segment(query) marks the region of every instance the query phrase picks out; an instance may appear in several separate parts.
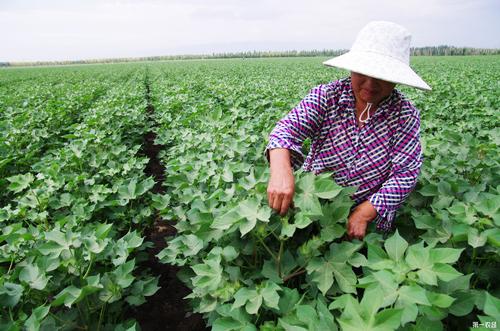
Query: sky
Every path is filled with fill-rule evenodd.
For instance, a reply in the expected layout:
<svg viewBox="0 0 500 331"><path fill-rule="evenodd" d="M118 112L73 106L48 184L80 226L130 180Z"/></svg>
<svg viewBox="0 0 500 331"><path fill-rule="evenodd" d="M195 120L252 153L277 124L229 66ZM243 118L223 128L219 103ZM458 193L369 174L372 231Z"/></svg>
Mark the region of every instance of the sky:
<svg viewBox="0 0 500 331"><path fill-rule="evenodd" d="M371 20L387 20L403 25L412 33L412 47L446 45L486 48L500 48L500 0L286 0L109 0L0 0L0 62L72 60L188 54L205 54L254 50L265 51L327 49L349 49L359 30Z"/></svg>

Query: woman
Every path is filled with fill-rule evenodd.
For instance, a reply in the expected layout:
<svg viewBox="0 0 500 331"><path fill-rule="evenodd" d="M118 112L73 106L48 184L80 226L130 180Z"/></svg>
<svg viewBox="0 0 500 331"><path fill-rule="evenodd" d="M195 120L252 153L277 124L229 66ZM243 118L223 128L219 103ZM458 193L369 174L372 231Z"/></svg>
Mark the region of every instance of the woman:
<svg viewBox="0 0 500 331"><path fill-rule="evenodd" d="M361 239L365 236L368 223L374 221L378 230L387 231L391 229L396 211L415 186L422 162L422 155L419 139L420 123L419 112L403 94L394 88L397 83L425 90L432 89L409 67L410 35L405 28L394 23L378 21L370 23L361 30L349 52L323 63L328 66L333 66L351 71L350 77L313 88L307 96L279 122L271 133L266 151L270 164L271 173L268 188L268 201L271 208L284 215L292 203L294 192L294 180L292 167L297 168L303 163L304 170L318 173L332 171L336 182L343 186L357 186L358 190L353 196L355 206L348 217L347 232L350 239ZM311 148L304 163L301 148L305 138L311 138Z"/></svg>

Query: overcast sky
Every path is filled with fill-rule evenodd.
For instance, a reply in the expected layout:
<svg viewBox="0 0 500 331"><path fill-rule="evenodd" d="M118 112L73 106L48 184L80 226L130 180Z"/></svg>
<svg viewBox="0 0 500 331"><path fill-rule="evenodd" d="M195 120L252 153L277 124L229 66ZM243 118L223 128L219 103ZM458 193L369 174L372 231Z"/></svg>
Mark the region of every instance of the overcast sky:
<svg viewBox="0 0 500 331"><path fill-rule="evenodd" d="M164 0L0 0L0 61L72 60L95 58L126 57L244 51L249 50L286 50L331 49L350 48L358 31L370 20L390 20L405 26L413 35L412 46L446 45L492 48L500 48L500 0L300 0Z"/></svg>

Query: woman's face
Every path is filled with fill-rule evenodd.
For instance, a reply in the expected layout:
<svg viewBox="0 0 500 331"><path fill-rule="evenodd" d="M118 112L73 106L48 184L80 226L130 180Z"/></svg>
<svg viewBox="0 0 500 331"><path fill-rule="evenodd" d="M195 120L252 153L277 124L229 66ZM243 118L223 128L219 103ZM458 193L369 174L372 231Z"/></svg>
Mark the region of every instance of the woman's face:
<svg viewBox="0 0 500 331"><path fill-rule="evenodd" d="M364 75L359 73L351 72L351 81L354 94L357 101L361 101L364 103L372 103L376 105L391 94L396 84L371 77Z"/></svg>

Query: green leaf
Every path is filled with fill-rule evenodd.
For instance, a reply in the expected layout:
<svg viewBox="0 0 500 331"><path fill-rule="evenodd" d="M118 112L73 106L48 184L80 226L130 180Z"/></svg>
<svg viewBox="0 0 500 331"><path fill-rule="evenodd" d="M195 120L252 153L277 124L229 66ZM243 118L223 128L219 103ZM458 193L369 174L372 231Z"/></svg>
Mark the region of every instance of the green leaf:
<svg viewBox="0 0 500 331"><path fill-rule="evenodd" d="M282 315L286 315L293 310L297 303L299 302L300 298L299 292L295 289L291 289L287 287L283 287L282 290L282 294L280 297L279 305L279 309L282 314Z"/></svg>
<svg viewBox="0 0 500 331"><path fill-rule="evenodd" d="M131 260L118 266L113 272L114 276L115 274L116 284L118 285L122 288L126 288L130 286L134 280L135 278L132 273L134 269L135 265L135 259Z"/></svg>
<svg viewBox="0 0 500 331"><path fill-rule="evenodd" d="M24 325L27 331L39 331L42 320L46 317L49 312L50 308L51 307L43 305L33 309L32 313L28 319L26 320Z"/></svg>
<svg viewBox="0 0 500 331"><path fill-rule="evenodd" d="M398 231L396 230L395 234L389 238L385 241L384 246L389 256L390 257L395 261L399 261L403 256L408 246L408 242L403 238L400 236Z"/></svg>
<svg viewBox="0 0 500 331"><path fill-rule="evenodd" d="M493 247L500 248L500 228L493 228L491 229L486 230L481 234L484 235L487 237L487 242L493 246Z"/></svg>
<svg viewBox="0 0 500 331"><path fill-rule="evenodd" d="M433 248L430 252L430 260L434 263L455 263L459 258L464 249L442 248Z"/></svg>
<svg viewBox="0 0 500 331"><path fill-rule="evenodd" d="M432 184L427 184L418 191L418 192L424 196L429 197L433 197L437 195L438 195L438 189L436 185Z"/></svg>
<svg viewBox="0 0 500 331"><path fill-rule="evenodd" d="M315 175L311 173L308 173L298 180L297 185L298 189L294 199L295 206L299 208L302 212L310 216L322 216L322 210L321 205L318 198L315 194Z"/></svg>
<svg viewBox="0 0 500 331"><path fill-rule="evenodd" d="M2 285L0 285L0 306L9 307L14 308L12 307L16 306L20 299L24 290L21 285L8 282L6 282Z"/></svg>
<svg viewBox="0 0 500 331"><path fill-rule="evenodd" d="M365 289L362 300L361 299L360 305L361 313L365 320L369 321L373 320L378 311L382 306L384 299L384 293L382 289L377 285L372 285Z"/></svg>
<svg viewBox="0 0 500 331"><path fill-rule="evenodd" d="M21 269L19 276L19 280L20 280L26 283L32 288L39 290L43 290L45 288L50 277L48 277L35 265L27 265Z"/></svg>
<svg viewBox="0 0 500 331"><path fill-rule="evenodd" d="M49 241L52 241L67 249L69 249L71 245L70 233L67 234L60 231L58 229L45 233L45 239Z"/></svg>
<svg viewBox="0 0 500 331"><path fill-rule="evenodd" d="M280 297L278 293L278 291L282 291L280 287L274 283L270 282L266 282L266 286L262 289L261 288L260 294L262 295L264 302L268 307L272 308L279 309L278 305Z"/></svg>
<svg viewBox="0 0 500 331"><path fill-rule="evenodd" d="M486 244L487 238L487 234L483 233L479 234L478 229L474 228L471 227L468 232L468 241L469 245L475 248L484 246Z"/></svg>
<svg viewBox="0 0 500 331"><path fill-rule="evenodd" d="M142 245L144 238L143 238L137 234L138 233L134 230L135 231L129 232L124 236L122 238L125 242L127 246L128 249L131 249L140 247Z"/></svg>
<svg viewBox="0 0 500 331"><path fill-rule="evenodd" d="M443 292L447 294L450 294L456 291L461 290L468 290L470 285L470 280L473 274L471 272L471 274L460 276L450 281L445 282L441 281L440 282L439 286L440 292Z"/></svg>
<svg viewBox="0 0 500 331"><path fill-rule="evenodd" d="M314 329L315 329L315 325L317 324L318 318L316 311L312 306L308 305L298 305L296 311L296 315L299 321L306 325L307 325L309 330Z"/></svg>
<svg viewBox="0 0 500 331"><path fill-rule="evenodd" d="M241 233L241 238L255 227L257 220L264 222L268 222L271 215L271 209L267 206L261 207L259 202L256 198L253 198L240 202L237 209L238 214L247 220L241 223L239 228Z"/></svg>
<svg viewBox="0 0 500 331"><path fill-rule="evenodd" d="M279 326L283 328L286 331L311 331L304 327L300 326L291 324L286 318L280 318L278 319L279 323Z"/></svg>
<svg viewBox="0 0 500 331"><path fill-rule="evenodd" d="M431 249L428 247L424 247L422 241L417 244L412 245L408 248L405 259L406 263L413 269L420 269L432 266L429 256L430 254L429 250Z"/></svg>
<svg viewBox="0 0 500 331"><path fill-rule="evenodd" d="M243 219L243 216L238 213L237 209L233 209L218 217L216 217L212 224L209 226L214 229L225 230L229 229L232 225L238 222L242 219Z"/></svg>
<svg viewBox="0 0 500 331"><path fill-rule="evenodd" d="M56 243L54 242L50 242L48 243L42 244L39 248L40 253L44 255L48 255L55 258L59 257L62 252L67 248Z"/></svg>
<svg viewBox="0 0 500 331"><path fill-rule="evenodd" d="M347 304L347 301L351 299L353 297L349 294L343 294L338 297L334 298L334 299L330 304L328 307L328 309L333 310L344 310Z"/></svg>
<svg viewBox="0 0 500 331"><path fill-rule="evenodd" d="M327 178L322 177L317 179L314 183L314 192L317 197L324 199L328 199L330 200L336 197L344 188L336 184L330 174Z"/></svg>
<svg viewBox="0 0 500 331"><path fill-rule="evenodd" d="M305 213L303 212L299 212L294 215L294 224L296 228L303 229L305 228L312 223L312 222L311 218Z"/></svg>
<svg viewBox="0 0 500 331"><path fill-rule="evenodd" d="M129 200L133 200L142 195L152 188L155 183L154 179L149 178L140 182L137 181L137 178L133 178L126 182L118 188L119 199L125 201L125 205Z"/></svg>
<svg viewBox="0 0 500 331"><path fill-rule="evenodd" d="M241 330L242 326L242 323L230 317L218 317L214 322L212 326L212 331L224 331Z"/></svg>
<svg viewBox="0 0 500 331"><path fill-rule="evenodd" d="M365 256L365 255L359 253L355 253L349 258L348 263L351 265L358 268L362 266L366 266L369 265L368 261Z"/></svg>
<svg viewBox="0 0 500 331"><path fill-rule="evenodd" d="M417 318L416 325L414 330L417 331L442 331L444 330L443 325L440 320L431 320L426 316L419 316L421 317Z"/></svg>
<svg viewBox="0 0 500 331"><path fill-rule="evenodd" d="M358 302L351 296L347 296L345 300L346 304L341 316L338 321L343 331L357 331L361 329L367 330L366 323L361 315L361 309Z"/></svg>
<svg viewBox="0 0 500 331"><path fill-rule="evenodd" d="M263 276L276 283L281 283L282 281L278 273L275 262L271 260L265 260L263 264L262 273L261 271L262 276Z"/></svg>
<svg viewBox="0 0 500 331"><path fill-rule="evenodd" d="M417 271L417 274L421 282L425 283L423 284L433 285L437 285L437 276L435 272L429 269L421 269Z"/></svg>
<svg viewBox="0 0 500 331"><path fill-rule="evenodd" d="M167 208L170 202L170 196L167 194L162 195L160 194L156 194L152 195L152 201L151 206L157 210L161 211Z"/></svg>
<svg viewBox="0 0 500 331"><path fill-rule="evenodd" d="M13 193L18 193L22 191L28 187L34 180L34 176L30 173L28 173L24 175L18 175L6 178L11 183L8 187L9 190L15 192Z"/></svg>
<svg viewBox="0 0 500 331"><path fill-rule="evenodd" d="M402 309L401 321L401 325L405 325L406 323L415 321L419 313L419 310L417 305L409 304L408 305L404 305L400 306L401 305L396 305L396 308Z"/></svg>
<svg viewBox="0 0 500 331"><path fill-rule="evenodd" d="M455 197L449 196L436 196L438 197L434 197L433 202L431 206L435 211L437 211L445 209L453 202L454 198Z"/></svg>
<svg viewBox="0 0 500 331"><path fill-rule="evenodd" d="M136 192L137 182L137 178L133 178L124 185L120 186L118 190L119 195L120 199L123 199L127 201L130 200L135 199L137 196Z"/></svg>
<svg viewBox="0 0 500 331"><path fill-rule="evenodd" d="M158 278L149 277L151 278L144 280L141 279L134 282L131 289L131 295L127 296L125 300L130 304L137 306L142 304L146 301L144 296L150 296L157 292L159 288L157 285L158 281Z"/></svg>
<svg viewBox="0 0 500 331"><path fill-rule="evenodd" d="M334 272L332 264L328 263L323 259L315 258L310 261L306 267L308 274L312 274L312 281L316 283L320 291L325 295L328 290L330 289L333 284L334 277L333 274Z"/></svg>
<svg viewBox="0 0 500 331"><path fill-rule="evenodd" d="M355 285L357 281L357 278L351 267L346 264L338 263L334 264L333 272L335 276L335 280L337 281L339 287L343 292L348 293L355 293Z"/></svg>
<svg viewBox="0 0 500 331"><path fill-rule="evenodd" d="M294 234L297 228L295 224L289 224L287 220L283 220L282 218L282 224L281 231L280 235L283 237L287 237L289 238L293 237Z"/></svg>
<svg viewBox="0 0 500 331"><path fill-rule="evenodd" d="M107 237L109 233L112 228L113 224L99 223L95 228L95 234L98 239L103 239Z"/></svg>
<svg viewBox="0 0 500 331"><path fill-rule="evenodd" d="M456 270L451 266L447 264L439 263L437 263L433 265L432 269L438 278L444 281L450 281L462 275L461 273Z"/></svg>
<svg viewBox="0 0 500 331"><path fill-rule="evenodd" d="M453 190L452 192L451 186L448 182L444 181L440 181L437 186L438 190L438 192L442 195L453 195Z"/></svg>
<svg viewBox="0 0 500 331"><path fill-rule="evenodd" d="M249 297L247 302L245 306L245 310L246 310L248 314L255 315L259 312L258 311L262 304L263 298L263 296L255 291L255 293L252 292L252 295Z"/></svg>
<svg viewBox="0 0 500 331"><path fill-rule="evenodd" d="M242 237L252 230L254 228L255 228L257 220L256 218L250 218L252 219L247 219L240 224L239 229Z"/></svg>
<svg viewBox="0 0 500 331"><path fill-rule="evenodd" d="M412 285L408 286L402 286L398 291L399 295L397 300L406 305L416 304L425 305L429 305L431 304L428 299L426 295L426 290L418 285Z"/></svg>
<svg viewBox="0 0 500 331"><path fill-rule="evenodd" d="M52 301L51 305L54 306L58 306L62 304L69 308L75 303L78 302L81 297L82 291L83 290L72 285L71 286L64 288L60 293L56 295L54 301Z"/></svg>
<svg viewBox="0 0 500 331"><path fill-rule="evenodd" d="M470 291L461 291L453 294L456 299L453 303L449 308L450 313L456 316L466 316L470 314L474 308L475 302L476 300L475 293Z"/></svg>
<svg viewBox="0 0 500 331"><path fill-rule="evenodd" d="M334 322L334 318L330 311L328 309L326 305L323 301L324 300L319 299L316 306L318 315L319 322L317 328L315 329L319 331L323 330L336 331L338 330L337 326Z"/></svg>
<svg viewBox="0 0 500 331"><path fill-rule="evenodd" d="M388 269L392 268L394 265L394 261L390 260L386 252L380 247L370 243L367 244L368 250L368 261L370 268L375 270Z"/></svg>
<svg viewBox="0 0 500 331"><path fill-rule="evenodd" d="M500 195L497 195L493 197L488 199L489 198L484 198L479 201L479 203L475 205L476 210L477 210L485 215L492 217L494 217L496 213L498 213L500 206Z"/></svg>
<svg viewBox="0 0 500 331"><path fill-rule="evenodd" d="M485 295L485 300L484 307L483 311L488 315L497 319L498 321L500 318L500 299L497 298L490 294L490 293L486 292Z"/></svg>
<svg viewBox="0 0 500 331"><path fill-rule="evenodd" d="M182 236L182 241L185 246L185 248L182 253L186 256L194 256L200 252L203 249L204 245L203 240L202 240L195 235L191 234L187 234L189 235Z"/></svg>
<svg viewBox="0 0 500 331"><path fill-rule="evenodd" d="M233 173L230 168L226 165L223 169L222 178L224 181L229 183L233 182Z"/></svg>
<svg viewBox="0 0 500 331"><path fill-rule="evenodd" d="M436 306L442 308L447 308L451 306L451 305L455 300L456 299L452 297L445 294L438 293L432 292L427 292L427 296L429 300L430 303L434 306Z"/></svg>
<svg viewBox="0 0 500 331"><path fill-rule="evenodd" d="M327 257L330 261L340 263L344 263L353 256L353 254L362 248L363 244L362 242L354 242L344 241L340 243L334 243L330 245L330 249L329 253Z"/></svg>
<svg viewBox="0 0 500 331"><path fill-rule="evenodd" d="M385 309L376 315L375 320L375 326L377 327L372 330L384 331L382 330L395 330L399 327L403 310L401 309Z"/></svg>
<svg viewBox="0 0 500 331"><path fill-rule="evenodd" d="M235 301L234 302L231 309L235 309L244 306L245 304L254 293L255 292L256 294L256 290L251 290L247 287L243 287L238 290L234 296Z"/></svg>
<svg viewBox="0 0 500 331"><path fill-rule="evenodd" d="M191 269L195 272L196 276L192 278L193 285L202 288L206 288L207 291L213 291L217 289L219 285L222 280L222 274L221 259L220 255L208 258L202 263L191 266Z"/></svg>
<svg viewBox="0 0 500 331"><path fill-rule="evenodd" d="M417 229L423 229L432 230L436 228L439 224L439 221L434 217L430 215L426 214L422 215L421 215L413 217L414 224Z"/></svg>
<svg viewBox="0 0 500 331"><path fill-rule="evenodd" d="M239 252L232 246L226 246L222 251L222 256L226 262L229 262L234 260L239 256Z"/></svg>
<svg viewBox="0 0 500 331"><path fill-rule="evenodd" d="M385 306L393 304L397 297L398 284L396 280L396 276L389 270L381 270L375 272L370 275L363 278L359 280L359 284L375 284L381 287L384 293L384 301L383 306Z"/></svg>

